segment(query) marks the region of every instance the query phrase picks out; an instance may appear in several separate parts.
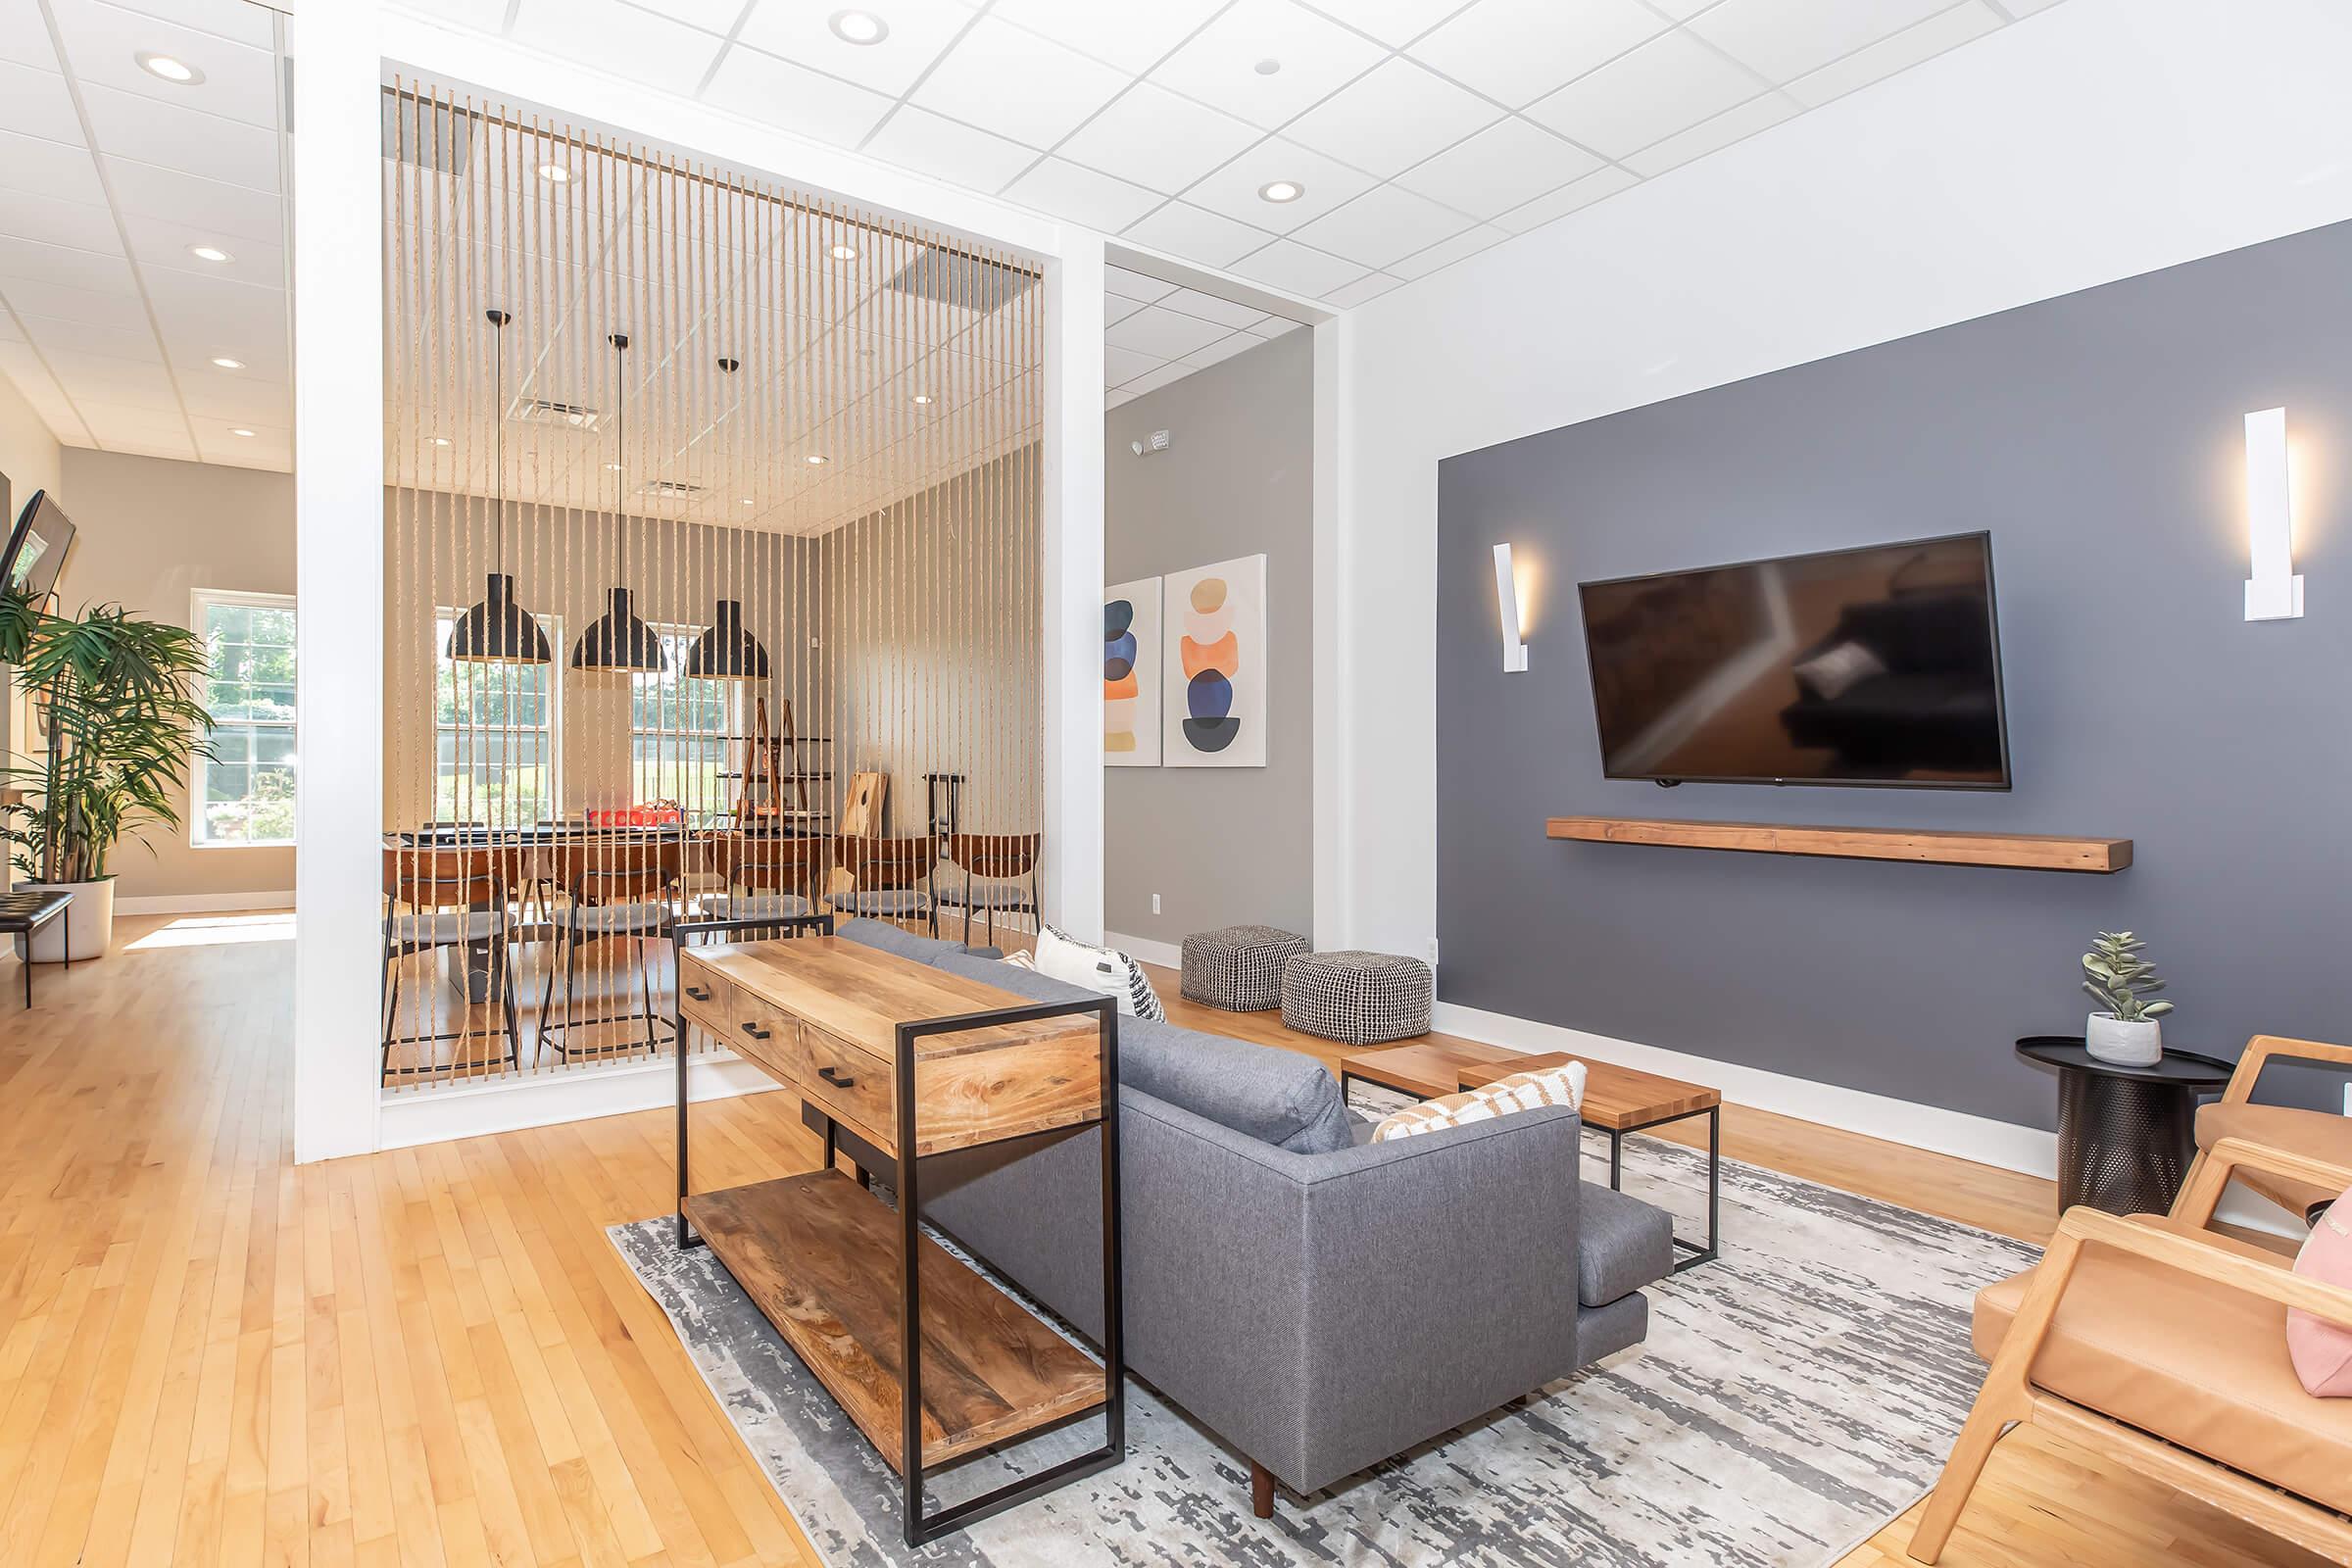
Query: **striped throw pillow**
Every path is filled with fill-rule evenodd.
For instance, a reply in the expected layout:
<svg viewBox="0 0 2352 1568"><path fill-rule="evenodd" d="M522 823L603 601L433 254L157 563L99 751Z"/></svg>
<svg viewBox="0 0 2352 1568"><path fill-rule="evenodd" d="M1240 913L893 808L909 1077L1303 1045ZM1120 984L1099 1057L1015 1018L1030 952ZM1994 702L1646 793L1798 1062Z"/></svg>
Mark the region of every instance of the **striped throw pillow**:
<svg viewBox="0 0 2352 1568"><path fill-rule="evenodd" d="M1381 1122L1372 1136L1375 1143L1465 1125L1545 1105L1561 1105L1580 1109L1587 1069L1583 1061L1571 1061L1561 1067L1507 1076L1481 1088L1435 1099L1401 1108Z"/></svg>

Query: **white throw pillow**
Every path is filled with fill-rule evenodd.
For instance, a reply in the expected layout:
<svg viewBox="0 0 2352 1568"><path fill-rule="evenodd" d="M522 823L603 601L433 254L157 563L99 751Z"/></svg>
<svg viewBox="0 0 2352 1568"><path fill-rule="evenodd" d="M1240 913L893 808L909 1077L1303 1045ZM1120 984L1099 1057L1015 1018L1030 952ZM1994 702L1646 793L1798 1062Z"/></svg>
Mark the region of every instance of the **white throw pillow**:
<svg viewBox="0 0 2352 1568"><path fill-rule="evenodd" d="M1398 1110L1380 1123L1371 1138L1374 1143L1424 1134L1555 1103L1579 1110L1588 1068L1584 1062L1572 1059L1564 1066L1507 1076L1484 1087L1427 1101Z"/></svg>
<svg viewBox="0 0 2352 1568"><path fill-rule="evenodd" d="M1053 925L1044 926L1034 946L1034 967L1042 974L1117 999L1120 1013L1152 1020L1164 1020L1164 1011L1147 975L1136 961L1122 952L1083 944Z"/></svg>

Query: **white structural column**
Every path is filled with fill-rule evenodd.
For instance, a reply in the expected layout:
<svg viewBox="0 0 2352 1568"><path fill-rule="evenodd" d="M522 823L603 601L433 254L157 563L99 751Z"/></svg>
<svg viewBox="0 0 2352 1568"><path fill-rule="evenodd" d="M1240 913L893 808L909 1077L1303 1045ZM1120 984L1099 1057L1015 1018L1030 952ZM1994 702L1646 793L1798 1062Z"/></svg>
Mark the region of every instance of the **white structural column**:
<svg viewBox="0 0 2352 1568"><path fill-rule="evenodd" d="M293 19L295 443L297 527L299 779L295 1020L295 1156L306 1162L376 1148L381 788L383 447L379 56L376 0L305 4Z"/></svg>
<svg viewBox="0 0 2352 1568"><path fill-rule="evenodd" d="M1102 594L1104 557L1103 525L1104 265L1101 236L1065 228L1059 256L1047 267L1046 408L1043 462L1045 500L1042 534L1044 852L1040 863L1044 908L1056 924L1085 941L1100 942L1103 928L1103 792L1101 707Z"/></svg>
<svg viewBox="0 0 2352 1568"><path fill-rule="evenodd" d="M1346 542L1342 530L1345 473L1342 449L1346 389L1346 318L1334 318L1313 327L1312 695L1313 750L1312 940L1319 951L1349 948L1349 914L1352 887L1347 851L1348 770L1346 754L1349 702L1343 652L1348 639L1348 597L1344 591Z"/></svg>

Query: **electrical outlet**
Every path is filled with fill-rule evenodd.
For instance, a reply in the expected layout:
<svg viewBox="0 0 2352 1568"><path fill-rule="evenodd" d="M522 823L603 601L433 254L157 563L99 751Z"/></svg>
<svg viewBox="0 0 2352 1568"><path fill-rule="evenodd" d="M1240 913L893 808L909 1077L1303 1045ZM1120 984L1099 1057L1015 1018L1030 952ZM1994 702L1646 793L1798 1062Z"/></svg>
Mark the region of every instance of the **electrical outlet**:
<svg viewBox="0 0 2352 1568"><path fill-rule="evenodd" d="M1428 955L1428 961L1434 967L1440 962L1440 945L1438 939L1432 938L1429 944Z"/></svg>
<svg viewBox="0 0 2352 1568"><path fill-rule="evenodd" d="M1152 913L1157 915L1161 913L1161 902L1160 895L1154 893L1151 896Z"/></svg>

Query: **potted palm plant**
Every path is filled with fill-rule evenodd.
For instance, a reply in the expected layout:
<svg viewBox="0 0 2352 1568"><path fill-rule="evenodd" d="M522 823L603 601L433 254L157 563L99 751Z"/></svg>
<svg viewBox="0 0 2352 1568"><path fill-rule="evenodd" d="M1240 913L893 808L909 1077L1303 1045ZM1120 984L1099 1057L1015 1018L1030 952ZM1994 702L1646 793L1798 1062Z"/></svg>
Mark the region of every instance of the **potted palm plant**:
<svg viewBox="0 0 2352 1568"><path fill-rule="evenodd" d="M0 770L21 799L0 806L0 836L27 886L73 891L73 958L99 957L111 944L114 882L109 858L119 842L156 825L176 829L189 763L197 755L209 755L211 721L194 689L208 662L203 642L186 628L138 617L119 606L101 605L71 617L48 613L15 594L0 595L0 662L12 664L46 722L46 734L24 737L18 750L33 759ZM34 961L55 961L65 956L63 934L53 925L33 945Z"/></svg>

